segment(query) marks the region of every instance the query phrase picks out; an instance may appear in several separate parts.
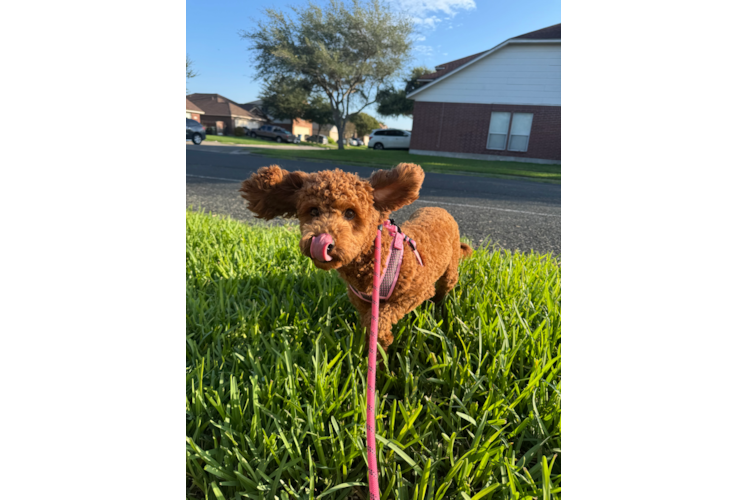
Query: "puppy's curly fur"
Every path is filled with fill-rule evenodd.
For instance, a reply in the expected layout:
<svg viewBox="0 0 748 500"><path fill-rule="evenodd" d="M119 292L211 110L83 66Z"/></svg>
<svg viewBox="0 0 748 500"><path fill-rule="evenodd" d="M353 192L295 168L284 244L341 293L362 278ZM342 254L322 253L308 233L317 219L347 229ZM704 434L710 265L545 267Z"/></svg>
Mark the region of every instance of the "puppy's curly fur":
<svg viewBox="0 0 748 500"><path fill-rule="evenodd" d="M311 258L315 266L326 271L335 269L345 281L364 294L371 295L373 287L374 244L377 228L394 211L417 200L425 174L419 165L402 163L391 170L379 170L367 181L338 169L310 174L301 171L289 172L276 165L261 168L242 184L240 191L249 209L259 218L269 220L278 216L299 218L301 231L300 250ZM430 297L440 301L457 284L459 259L470 255L473 249L459 241L459 228L453 217L445 209L429 207L416 210L411 217L400 226L404 234L415 240L424 265L419 265L412 250L406 244L399 278L394 291L388 300L380 305L378 340L385 350L393 341L391 326ZM329 253L333 260L325 262L312 258L311 243L314 237L324 233L331 235L335 246ZM368 328L371 323L371 305L348 290L348 297L359 312L363 325ZM382 266L387 262L391 240L388 232L383 230L381 258Z"/></svg>

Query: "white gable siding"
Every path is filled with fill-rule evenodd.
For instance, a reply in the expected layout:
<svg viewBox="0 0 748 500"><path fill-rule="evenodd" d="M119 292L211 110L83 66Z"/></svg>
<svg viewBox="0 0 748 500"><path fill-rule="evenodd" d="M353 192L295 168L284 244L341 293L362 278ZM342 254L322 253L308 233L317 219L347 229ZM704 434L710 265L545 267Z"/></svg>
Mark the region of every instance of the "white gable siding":
<svg viewBox="0 0 748 500"><path fill-rule="evenodd" d="M554 44L510 44L502 48L441 81L413 96L414 101L462 103L546 105L561 106L561 46L559 42Z"/></svg>

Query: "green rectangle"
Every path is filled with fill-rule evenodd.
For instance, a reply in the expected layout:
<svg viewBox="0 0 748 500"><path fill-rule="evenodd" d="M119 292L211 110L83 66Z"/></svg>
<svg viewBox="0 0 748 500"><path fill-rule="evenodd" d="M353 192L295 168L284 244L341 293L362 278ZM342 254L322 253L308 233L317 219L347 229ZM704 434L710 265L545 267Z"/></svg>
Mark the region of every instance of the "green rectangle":
<svg viewBox="0 0 748 500"><path fill-rule="evenodd" d="M563 118L561 122L561 159L565 162L592 160L646 161L736 161L748 159L748 142L746 138L746 117L748 113L748 93L731 92L561 92ZM610 87L618 89L633 89L636 87Z"/></svg>

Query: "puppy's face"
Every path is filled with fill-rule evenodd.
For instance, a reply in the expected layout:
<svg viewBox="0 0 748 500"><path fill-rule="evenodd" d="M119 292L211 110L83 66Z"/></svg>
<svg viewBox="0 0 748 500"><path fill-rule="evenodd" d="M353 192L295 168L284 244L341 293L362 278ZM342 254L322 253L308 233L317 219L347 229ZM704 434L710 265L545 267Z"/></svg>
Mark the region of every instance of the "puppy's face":
<svg viewBox="0 0 748 500"><path fill-rule="evenodd" d="M310 174L302 172L288 172L275 165L261 168L241 185L242 197L248 201L248 208L262 218L269 220L277 216L298 217L301 231L300 248L303 254L311 258L315 266L324 270L337 269L350 263L363 252L371 249L376 233L377 226L393 211L416 200L425 175L420 167L412 164L401 164L391 170L381 170L374 173L369 181L361 180L357 175L346 173L338 169Z"/></svg>
<svg viewBox="0 0 748 500"><path fill-rule="evenodd" d="M311 258L315 266L324 270L336 269L349 263L365 250L369 249L374 239L379 213L374 207L373 190L369 183L361 180L356 175L337 171L323 171L312 175L299 193L296 213L300 223L301 235L300 248L303 254Z"/></svg>

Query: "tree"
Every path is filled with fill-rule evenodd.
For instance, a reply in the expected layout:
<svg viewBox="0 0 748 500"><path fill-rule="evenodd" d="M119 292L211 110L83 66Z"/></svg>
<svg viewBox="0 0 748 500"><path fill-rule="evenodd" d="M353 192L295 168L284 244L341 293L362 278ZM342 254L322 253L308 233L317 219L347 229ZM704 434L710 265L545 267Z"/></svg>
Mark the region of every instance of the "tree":
<svg viewBox="0 0 748 500"><path fill-rule="evenodd" d="M362 137L369 134L375 129L379 128L379 121L373 117L365 113L361 112L351 117L351 122L356 126L356 132L359 137Z"/></svg>
<svg viewBox="0 0 748 500"><path fill-rule="evenodd" d="M329 102L333 120L339 131L344 131L349 118L375 102L377 92L391 82L392 77L401 69L410 56L410 38L413 31L413 21L404 14L393 12L386 1L330 0L322 7L310 2L305 6L292 6L282 10L271 7L264 9L265 19L255 22L252 31L243 31L241 36L249 42L249 50L253 53L257 79L273 79L280 76L293 78L315 95L325 96Z"/></svg>
<svg viewBox="0 0 748 500"><path fill-rule="evenodd" d="M328 100L324 97L320 95L317 95L312 97L307 105L305 112L300 117L320 125L334 124L332 109Z"/></svg>
<svg viewBox="0 0 748 500"><path fill-rule="evenodd" d="M307 103L309 99L309 90L304 87L304 82L285 76L279 75L274 78L263 85L263 89L260 96L263 102L264 111L268 113L275 119L281 120L298 118L303 116L309 107Z"/></svg>
<svg viewBox="0 0 748 500"><path fill-rule="evenodd" d="M397 90L391 85L379 91L376 98L378 104L377 113L383 116L403 116L412 117L414 105L414 101L405 96L427 82L418 82L417 79L426 74L435 72L427 67L417 67L412 69L409 78L404 79L405 87L404 89Z"/></svg>
<svg viewBox="0 0 748 500"><path fill-rule="evenodd" d="M193 61L187 55L186 60L186 79L189 80L199 75L199 74L195 69L194 71ZM189 93L189 91L187 88L187 93Z"/></svg>

